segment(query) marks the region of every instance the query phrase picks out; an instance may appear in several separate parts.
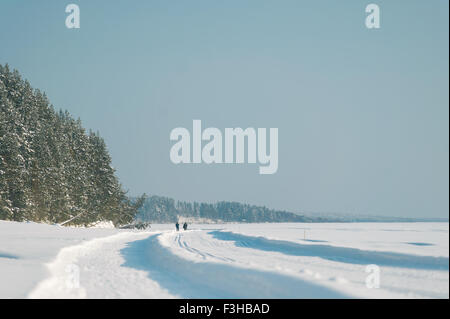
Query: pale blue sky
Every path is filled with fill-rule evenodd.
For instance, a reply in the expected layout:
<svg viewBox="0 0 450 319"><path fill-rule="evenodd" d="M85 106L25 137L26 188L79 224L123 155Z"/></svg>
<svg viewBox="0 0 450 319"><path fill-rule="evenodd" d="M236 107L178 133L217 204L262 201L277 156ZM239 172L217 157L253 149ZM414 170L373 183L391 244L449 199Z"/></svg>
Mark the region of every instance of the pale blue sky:
<svg viewBox="0 0 450 319"><path fill-rule="evenodd" d="M449 207L449 100L448 1L371 1L381 6L381 30L369 30L364 26L366 1L261 1L196 1L68 1L54 0L40 1L2 0L0 4L0 61L18 69L34 86L45 91L56 108L68 109L75 117L81 117L85 127L100 131L108 145L118 174L124 186L133 195L143 193L165 195L184 200L208 201L231 200L296 211L340 212L417 217L448 217ZM171 129L180 126L190 128L194 119L201 119L205 127L279 127L279 170L274 176L259 175L257 165L173 165L169 159ZM70 3L78 3L81 10L81 30L70 30L65 27L65 6Z"/></svg>

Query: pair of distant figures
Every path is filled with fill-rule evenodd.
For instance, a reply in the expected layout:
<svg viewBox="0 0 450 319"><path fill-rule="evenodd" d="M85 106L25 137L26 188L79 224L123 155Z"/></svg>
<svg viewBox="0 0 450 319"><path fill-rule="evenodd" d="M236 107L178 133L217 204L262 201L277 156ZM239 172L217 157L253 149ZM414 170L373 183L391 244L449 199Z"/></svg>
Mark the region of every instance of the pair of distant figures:
<svg viewBox="0 0 450 319"><path fill-rule="evenodd" d="M183 225L183 229L186 231L188 226L189 225L185 222ZM174 225L176 226L176 230L179 231L179 228L180 226L178 222Z"/></svg>

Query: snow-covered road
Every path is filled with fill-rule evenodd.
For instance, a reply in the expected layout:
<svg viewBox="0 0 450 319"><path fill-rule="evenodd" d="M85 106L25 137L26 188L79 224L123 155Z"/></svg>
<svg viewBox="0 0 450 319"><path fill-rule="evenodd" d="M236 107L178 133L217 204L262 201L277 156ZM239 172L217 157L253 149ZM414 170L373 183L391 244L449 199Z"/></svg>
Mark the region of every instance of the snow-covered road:
<svg viewBox="0 0 450 319"><path fill-rule="evenodd" d="M347 224L307 225L309 239L303 230L304 224L220 225L202 225L193 230L178 232L171 230L171 225L154 225L154 231L146 232L62 228L54 226L32 224L27 226L38 240L28 241L21 237L19 242L28 246L22 253L13 247L18 244L11 240L9 249L0 245L0 268L10 271L9 277L0 273L0 296L9 297L20 296L34 298L346 298L448 298L449 269L448 262L448 223L407 225L393 224ZM368 263L380 266L380 287L370 289L366 285ZM19 223L8 223L1 222L0 230L8 226L23 228ZM54 254L54 258L38 258L30 251L41 251L40 256ZM18 284L23 287L19 294L14 284L24 278L25 283ZM50 250L43 249L47 241L54 243Z"/></svg>

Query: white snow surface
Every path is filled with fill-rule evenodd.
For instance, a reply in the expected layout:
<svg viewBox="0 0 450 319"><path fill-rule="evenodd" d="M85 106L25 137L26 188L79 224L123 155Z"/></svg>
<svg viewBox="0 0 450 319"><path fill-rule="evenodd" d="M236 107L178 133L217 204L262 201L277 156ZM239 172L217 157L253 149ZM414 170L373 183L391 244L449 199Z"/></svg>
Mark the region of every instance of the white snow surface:
<svg viewBox="0 0 450 319"><path fill-rule="evenodd" d="M0 298L449 298L449 223L311 223L190 225L188 231L175 232L173 225L152 225L151 231L137 231L95 228L73 228L31 223L20 223L0 221ZM378 265L380 270L380 288L368 288L365 281L369 275L365 267L370 264Z"/></svg>

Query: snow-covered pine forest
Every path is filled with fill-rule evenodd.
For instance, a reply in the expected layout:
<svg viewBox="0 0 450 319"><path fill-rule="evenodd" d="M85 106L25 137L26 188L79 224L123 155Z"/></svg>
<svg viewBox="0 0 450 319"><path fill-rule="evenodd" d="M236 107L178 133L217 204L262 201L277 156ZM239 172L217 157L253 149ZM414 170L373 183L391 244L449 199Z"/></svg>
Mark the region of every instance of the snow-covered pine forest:
<svg viewBox="0 0 450 319"><path fill-rule="evenodd" d="M0 65L0 219L15 221L35 221L51 223L65 223L75 225L85 225L99 221L111 221L116 225L126 224L133 220L139 201L132 203L121 186L111 164L111 159L104 141L98 134L91 131L86 132L79 119L75 119L66 111L56 111L44 93L31 87L27 80L23 79L17 70L11 71L7 65Z"/></svg>

